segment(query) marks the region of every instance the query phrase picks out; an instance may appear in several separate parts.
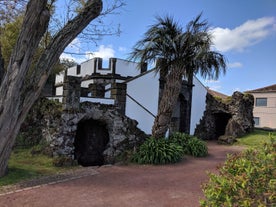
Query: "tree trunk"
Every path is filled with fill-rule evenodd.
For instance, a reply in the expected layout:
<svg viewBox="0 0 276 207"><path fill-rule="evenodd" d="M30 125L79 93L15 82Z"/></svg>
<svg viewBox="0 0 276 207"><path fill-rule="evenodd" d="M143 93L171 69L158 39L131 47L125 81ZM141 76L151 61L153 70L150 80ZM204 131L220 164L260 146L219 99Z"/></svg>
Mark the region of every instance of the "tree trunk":
<svg viewBox="0 0 276 207"><path fill-rule="evenodd" d="M187 85L188 89L188 96L189 96L188 98L189 102L188 100L187 117L187 131L186 133L190 134L191 130L190 131L191 121L191 116L192 104L192 100L193 94L192 96L193 88L193 72L188 74L188 84L187 82L188 86Z"/></svg>
<svg viewBox="0 0 276 207"><path fill-rule="evenodd" d="M158 109L158 113L155 119L154 124L152 130L152 136L156 138L161 138L165 137L165 134L168 128L171 121L172 114L177 102L178 97L181 90L182 80L182 74L180 70L175 69L170 72L167 76L165 85Z"/></svg>
<svg viewBox="0 0 276 207"><path fill-rule="evenodd" d="M64 49L92 20L99 16L102 9L102 0L92 0L88 1L83 10L73 19L66 24L54 37L38 61L35 67L31 69L31 65L32 59L40 41L46 30L49 23L50 14L47 8L47 0L30 0L28 4L21 30L9 63L7 70L0 88L0 177L4 175L7 170L8 160L10 156L12 147L21 125L30 109L33 104L39 96L42 89L54 65L55 65Z"/></svg>
<svg viewBox="0 0 276 207"><path fill-rule="evenodd" d="M2 56L1 45L0 46L0 86L2 81L2 80L4 76L5 71L4 68L4 60Z"/></svg>

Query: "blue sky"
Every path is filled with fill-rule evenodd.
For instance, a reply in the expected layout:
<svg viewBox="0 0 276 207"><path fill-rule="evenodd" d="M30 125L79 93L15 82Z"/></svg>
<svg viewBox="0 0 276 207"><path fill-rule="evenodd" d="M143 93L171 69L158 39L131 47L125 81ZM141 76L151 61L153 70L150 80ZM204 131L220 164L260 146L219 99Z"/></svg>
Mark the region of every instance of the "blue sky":
<svg viewBox="0 0 276 207"><path fill-rule="evenodd" d="M214 90L230 95L235 91L245 91L250 89L254 89L270 85L276 84L276 0L172 0L129 0L121 10L119 14L107 17L105 21L114 25L120 24L122 32L120 36L105 37L96 43L99 45L91 44L75 39L73 44L65 51L85 53L93 52L94 56L99 56L105 58L114 57L126 59L134 44L141 39L149 26L155 23L155 18L158 14L160 16L171 15L181 25L185 27L188 22L195 18L198 14L203 13L203 18L209 22L214 39L213 40L215 49L219 51L226 57L228 66L226 74L221 76L218 80L204 80L198 76L204 85L209 87ZM74 58L76 61L81 62L92 56L71 56L65 53L62 57ZM76 43L79 46L75 47Z"/></svg>

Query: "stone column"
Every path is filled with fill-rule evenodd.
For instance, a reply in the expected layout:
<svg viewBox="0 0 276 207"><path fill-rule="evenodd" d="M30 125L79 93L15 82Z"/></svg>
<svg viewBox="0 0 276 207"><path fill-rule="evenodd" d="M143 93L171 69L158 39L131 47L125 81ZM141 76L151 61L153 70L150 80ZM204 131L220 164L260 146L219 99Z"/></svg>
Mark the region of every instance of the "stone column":
<svg viewBox="0 0 276 207"><path fill-rule="evenodd" d="M63 110L68 111L78 111L79 109L80 104L81 86L81 77L69 76L68 75L65 79L63 86Z"/></svg>
<svg viewBox="0 0 276 207"><path fill-rule="evenodd" d="M126 93L127 85L124 83L113 83L112 85L111 94L111 98L114 98L115 100L115 106L119 108L117 109L121 112L119 113L125 114L126 102Z"/></svg>

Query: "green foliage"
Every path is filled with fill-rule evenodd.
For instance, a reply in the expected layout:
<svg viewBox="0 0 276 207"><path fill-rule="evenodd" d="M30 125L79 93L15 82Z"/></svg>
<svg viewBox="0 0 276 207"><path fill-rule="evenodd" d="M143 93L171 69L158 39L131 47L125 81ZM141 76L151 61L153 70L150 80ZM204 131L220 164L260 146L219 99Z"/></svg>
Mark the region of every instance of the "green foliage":
<svg viewBox="0 0 276 207"><path fill-rule="evenodd" d="M183 149L181 146L166 139L156 139L152 137L150 137L141 145L136 153L134 153L132 160L140 164L162 164L175 163L181 160L181 159L183 155Z"/></svg>
<svg viewBox="0 0 276 207"><path fill-rule="evenodd" d="M229 156L223 166L219 170L219 174L209 174L210 179L208 183L203 185L203 189L206 199L201 201L201 206L225 206L229 207L236 206L242 206L246 207L257 206L274 206L276 203L276 169L275 165L276 159L276 141L271 137L271 143L266 143L257 149L251 148L239 154Z"/></svg>
<svg viewBox="0 0 276 207"><path fill-rule="evenodd" d="M187 134L179 132L176 132L172 134L169 138L170 142L175 143L183 147L184 153L184 154L188 154L189 153L188 148L188 140L191 139L191 136Z"/></svg>
<svg viewBox="0 0 276 207"><path fill-rule="evenodd" d="M140 164L161 164L174 163L180 161L184 154L191 155L197 157L202 157L208 155L208 150L207 146L205 142L193 136L184 133L176 132L169 137L169 139L161 138L163 139L156 139L151 137L144 142L139 148L136 153L133 153L132 160Z"/></svg>
<svg viewBox="0 0 276 207"><path fill-rule="evenodd" d="M266 142L270 142L270 139L269 134L273 135L273 133L263 130L258 129L254 129L254 131L250 133L249 133L244 136L237 138L238 141L234 144L236 145L240 145L252 147L262 147L262 145Z"/></svg>
<svg viewBox="0 0 276 207"><path fill-rule="evenodd" d="M5 68L6 68L9 62L10 57L13 49L16 43L18 35L19 35L20 28L22 24L23 18L23 16L20 16L16 18L14 22L6 24L1 28L0 29L1 33L0 38L0 42L2 55L4 59L4 64Z"/></svg>
<svg viewBox="0 0 276 207"><path fill-rule="evenodd" d="M21 126L20 132L16 140L15 147L32 147L38 145L45 145L45 139L43 139L42 130L46 123L44 118L46 117L51 120L53 120L61 116L62 108L61 104L57 102L43 98L41 98L34 104L27 116L25 120Z"/></svg>
<svg viewBox="0 0 276 207"><path fill-rule="evenodd" d="M187 148L188 154L189 154L195 157L203 157L208 155L208 150L207 146L205 142L195 137L192 137L192 138L188 140Z"/></svg>
<svg viewBox="0 0 276 207"><path fill-rule="evenodd" d="M33 154L32 149L24 149L20 148L22 149L14 149L9 160L9 163L8 174L0 179L0 187L6 185L14 184L19 182L25 180L31 179L39 176L48 175L52 175L57 173L64 172L69 169L72 169L72 167L55 167L53 164L53 158L47 156L42 154Z"/></svg>
<svg viewBox="0 0 276 207"><path fill-rule="evenodd" d="M184 153L190 155L197 157L203 157L208 155L208 149L206 143L198 138L184 133L177 132L171 135L169 139L170 141L179 145L183 147Z"/></svg>

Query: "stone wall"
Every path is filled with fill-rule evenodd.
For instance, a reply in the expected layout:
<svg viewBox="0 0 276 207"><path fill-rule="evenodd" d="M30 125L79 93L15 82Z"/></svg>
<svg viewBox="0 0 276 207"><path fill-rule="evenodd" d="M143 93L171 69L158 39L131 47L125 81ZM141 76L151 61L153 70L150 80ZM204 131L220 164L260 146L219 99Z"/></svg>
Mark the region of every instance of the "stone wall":
<svg viewBox="0 0 276 207"><path fill-rule="evenodd" d="M76 133L78 128L78 124L87 120L91 120L98 121L105 124L109 135L109 141L106 146L105 150L103 151L104 163L114 163L116 157L126 150L135 148L138 145L142 143L147 136L144 132L137 128L137 121L131 119L125 116L118 112L117 108L112 105L107 105L88 102L80 103L80 110L77 112L68 112L64 111L59 119L49 121L48 127L45 127L44 134L49 142L55 157L65 157L67 162L72 162L76 159L75 154L75 143Z"/></svg>
<svg viewBox="0 0 276 207"><path fill-rule="evenodd" d="M215 97L208 93L207 92L206 105L206 109L203 117L200 121L195 130L195 136L207 140L216 139L224 143L233 143L237 137L241 136L253 130L254 127L253 114L254 99L252 95L248 94L244 94L239 92L234 92L233 95L226 100L223 100Z"/></svg>

